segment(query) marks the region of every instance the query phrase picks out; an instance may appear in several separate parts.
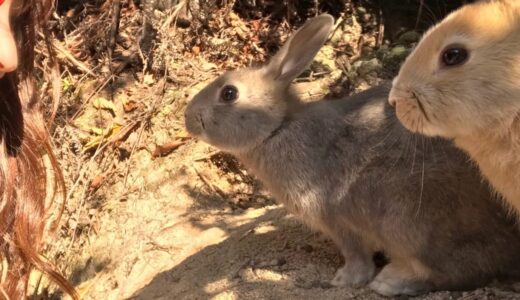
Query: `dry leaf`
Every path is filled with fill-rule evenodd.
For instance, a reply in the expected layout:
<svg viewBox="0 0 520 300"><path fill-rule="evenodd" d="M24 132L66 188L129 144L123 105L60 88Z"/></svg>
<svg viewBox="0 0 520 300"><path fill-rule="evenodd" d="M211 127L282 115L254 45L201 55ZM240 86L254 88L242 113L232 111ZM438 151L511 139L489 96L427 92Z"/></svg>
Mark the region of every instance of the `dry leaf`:
<svg viewBox="0 0 520 300"><path fill-rule="evenodd" d="M134 111L138 106L137 102L133 100L127 100L129 101L125 101L123 104L124 111L127 113Z"/></svg>
<svg viewBox="0 0 520 300"><path fill-rule="evenodd" d="M92 181L89 187L89 191L93 191L98 189L102 184L105 181L106 177L105 175L97 175Z"/></svg>
<svg viewBox="0 0 520 300"><path fill-rule="evenodd" d="M188 132L184 129L182 129L175 135L176 139L186 139L191 138L191 137Z"/></svg>
<svg viewBox="0 0 520 300"><path fill-rule="evenodd" d="M146 74L145 76L144 74L143 83L146 85L150 86L154 84L155 83L155 79L154 79L152 74Z"/></svg>
<svg viewBox="0 0 520 300"><path fill-rule="evenodd" d="M156 145L156 147L152 154L152 160L158 157L164 156L167 155L179 147L185 144L187 142L181 141L175 141L166 144L160 145Z"/></svg>
<svg viewBox="0 0 520 300"><path fill-rule="evenodd" d="M260 22L262 21L258 20L254 20L249 23L251 23L251 27L252 27L254 31L258 32L260 29L261 24Z"/></svg>
<svg viewBox="0 0 520 300"><path fill-rule="evenodd" d="M85 144L83 150L84 153L92 149L97 147L100 143L109 139L117 134L121 131L122 125L117 123L113 123L111 127L106 130L105 130L104 134L95 137Z"/></svg>
<svg viewBox="0 0 520 300"><path fill-rule="evenodd" d="M90 133L97 135L103 135L104 130L102 128L96 127L90 127L89 130Z"/></svg>
<svg viewBox="0 0 520 300"><path fill-rule="evenodd" d="M117 134L112 137L112 143L113 141L116 145L122 142L127 138L128 138L133 131L138 128L141 123L139 122L141 121L133 121L121 128Z"/></svg>
<svg viewBox="0 0 520 300"><path fill-rule="evenodd" d="M97 98L93 101L93 106L97 109L103 109L111 111L114 113L115 113L115 108L116 110L114 103L110 101L105 98L101 97Z"/></svg>

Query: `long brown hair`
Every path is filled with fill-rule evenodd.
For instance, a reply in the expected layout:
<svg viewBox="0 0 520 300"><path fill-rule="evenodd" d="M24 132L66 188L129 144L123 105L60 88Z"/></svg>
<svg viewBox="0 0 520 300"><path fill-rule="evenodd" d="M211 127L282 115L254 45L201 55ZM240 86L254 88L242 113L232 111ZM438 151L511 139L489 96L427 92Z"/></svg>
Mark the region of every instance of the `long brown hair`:
<svg viewBox="0 0 520 300"><path fill-rule="evenodd" d="M40 254L43 244L46 219L46 214L58 191L65 193L64 181L52 151L50 140L41 112L35 87L34 70L34 49L36 41L36 33L38 29L45 31L44 24L52 8L52 0L15 0L21 9L10 19L15 36L20 61L17 71L5 75L0 81L0 264L0 298L23 299L27 297L27 288L30 271L35 268L46 274L66 292L77 298L75 291L65 278L47 261ZM62 202L60 211L64 210Z"/></svg>

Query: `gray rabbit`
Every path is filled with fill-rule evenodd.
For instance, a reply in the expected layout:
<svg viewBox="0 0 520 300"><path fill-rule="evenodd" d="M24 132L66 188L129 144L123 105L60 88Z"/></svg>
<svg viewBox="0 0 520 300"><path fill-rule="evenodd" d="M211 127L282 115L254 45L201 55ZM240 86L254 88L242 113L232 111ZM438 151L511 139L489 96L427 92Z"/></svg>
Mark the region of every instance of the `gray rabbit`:
<svg viewBox="0 0 520 300"><path fill-rule="evenodd" d="M308 66L327 38L333 25L332 16L322 15L309 21L289 39L268 65L261 68L227 72L198 93L187 107L185 116L187 129L193 136L234 155L259 178L286 208L309 226L328 235L341 250L346 262L331 281L335 285L362 286L368 284L374 290L384 295L408 294L413 295L440 289L463 289L483 284L495 277L516 275L520 265L520 235L514 223L480 177L477 169L468 163L468 157L445 141L414 135L401 126L388 102L389 86L381 86L345 99L303 103L290 89L290 82ZM372 259L376 252L383 252L389 261L380 271Z"/></svg>

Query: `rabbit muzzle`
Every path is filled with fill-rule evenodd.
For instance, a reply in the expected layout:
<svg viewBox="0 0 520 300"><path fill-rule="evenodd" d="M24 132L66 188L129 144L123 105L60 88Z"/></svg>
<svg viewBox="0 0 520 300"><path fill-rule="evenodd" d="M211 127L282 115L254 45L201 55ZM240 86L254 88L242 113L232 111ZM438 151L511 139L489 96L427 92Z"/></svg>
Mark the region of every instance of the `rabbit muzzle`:
<svg viewBox="0 0 520 300"><path fill-rule="evenodd" d="M185 126L188 133L194 137L200 138L204 133L205 129L205 124L203 119L202 112L199 110L193 109L193 105L188 105L185 112Z"/></svg>

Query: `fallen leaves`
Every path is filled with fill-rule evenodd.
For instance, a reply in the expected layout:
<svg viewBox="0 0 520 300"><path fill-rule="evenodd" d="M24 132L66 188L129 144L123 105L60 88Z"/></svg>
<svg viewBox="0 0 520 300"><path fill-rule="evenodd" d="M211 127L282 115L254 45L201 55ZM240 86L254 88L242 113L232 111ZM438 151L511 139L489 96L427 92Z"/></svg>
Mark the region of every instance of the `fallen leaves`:
<svg viewBox="0 0 520 300"><path fill-rule="evenodd" d="M123 108L126 114L127 113L131 112L138 108L138 105L136 101L132 100L128 100L123 102Z"/></svg>
<svg viewBox="0 0 520 300"><path fill-rule="evenodd" d="M143 78L143 83L146 85L151 86L156 82L152 74L145 74Z"/></svg>
<svg viewBox="0 0 520 300"><path fill-rule="evenodd" d="M121 131L122 125L117 123L113 123L112 126L107 129L102 131L101 134L99 134L93 138L88 142L84 145L83 151L84 153L98 147L103 141L107 141L117 134ZM94 130L94 128L91 128L91 131L95 133L99 133L99 130Z"/></svg>
<svg viewBox="0 0 520 300"><path fill-rule="evenodd" d="M102 174L94 177L89 186L89 188L88 190L92 192L93 191L97 190L105 181L106 177L104 174Z"/></svg>
<svg viewBox="0 0 520 300"><path fill-rule="evenodd" d="M165 156L169 154L178 148L186 143L186 141L175 141L160 145L157 145L152 153L152 160L156 159L154 158Z"/></svg>
<svg viewBox="0 0 520 300"><path fill-rule="evenodd" d="M181 129L176 135L175 137L178 139L186 139L191 138L191 137L188 132L184 129Z"/></svg>
<svg viewBox="0 0 520 300"><path fill-rule="evenodd" d="M168 155L181 146L185 144L187 139L191 138L186 130L182 129L176 134L175 139L174 141L167 143L159 145L157 145L152 153L152 160L156 159L158 157L162 157Z"/></svg>
<svg viewBox="0 0 520 300"><path fill-rule="evenodd" d="M93 102L93 104L94 108L98 109L102 109L110 111L115 114L116 110L115 104L107 99L102 97L97 97Z"/></svg>

